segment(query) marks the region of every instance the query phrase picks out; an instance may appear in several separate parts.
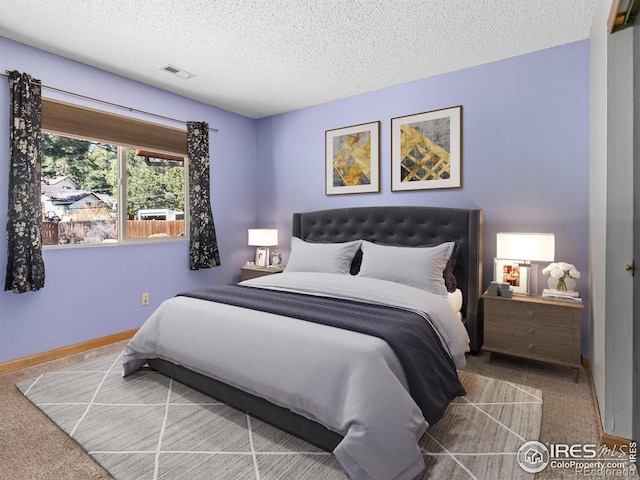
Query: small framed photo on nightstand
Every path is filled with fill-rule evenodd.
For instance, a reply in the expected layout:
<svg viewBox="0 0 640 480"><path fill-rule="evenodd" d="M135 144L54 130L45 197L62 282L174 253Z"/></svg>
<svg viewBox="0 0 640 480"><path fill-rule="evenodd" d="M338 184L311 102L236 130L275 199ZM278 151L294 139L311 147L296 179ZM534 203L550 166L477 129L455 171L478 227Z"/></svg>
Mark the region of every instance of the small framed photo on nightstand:
<svg viewBox="0 0 640 480"><path fill-rule="evenodd" d="M494 281L501 283L508 283L514 293L518 294L529 295L528 282L528 268L520 266L522 262L515 260L501 259L495 258L494 263Z"/></svg>
<svg viewBox="0 0 640 480"><path fill-rule="evenodd" d="M282 256L280 252L273 250L270 254L270 263L269 267L276 268L280 268L282 264Z"/></svg>
<svg viewBox="0 0 640 480"><path fill-rule="evenodd" d="M267 248L257 247L256 252L255 266L260 267L265 267L267 266L267 262L268 250Z"/></svg>

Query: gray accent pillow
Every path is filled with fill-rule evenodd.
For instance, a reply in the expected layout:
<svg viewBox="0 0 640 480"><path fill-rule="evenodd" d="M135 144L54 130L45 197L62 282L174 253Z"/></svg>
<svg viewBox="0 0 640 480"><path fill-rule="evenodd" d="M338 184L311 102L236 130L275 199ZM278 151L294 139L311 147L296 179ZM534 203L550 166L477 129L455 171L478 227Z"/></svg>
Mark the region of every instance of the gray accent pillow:
<svg viewBox="0 0 640 480"><path fill-rule="evenodd" d="M306 242L296 237L292 237L291 242L291 252L285 272L311 272L345 274L349 274L352 261L362 241L356 241L341 243L316 243Z"/></svg>
<svg viewBox="0 0 640 480"><path fill-rule="evenodd" d="M432 247L402 247L381 245L366 241L362 241L361 247L363 255L361 268L358 275L401 283L428 291L432 293L446 297L448 293L443 274L448 261L452 254L455 246L455 242L448 242Z"/></svg>

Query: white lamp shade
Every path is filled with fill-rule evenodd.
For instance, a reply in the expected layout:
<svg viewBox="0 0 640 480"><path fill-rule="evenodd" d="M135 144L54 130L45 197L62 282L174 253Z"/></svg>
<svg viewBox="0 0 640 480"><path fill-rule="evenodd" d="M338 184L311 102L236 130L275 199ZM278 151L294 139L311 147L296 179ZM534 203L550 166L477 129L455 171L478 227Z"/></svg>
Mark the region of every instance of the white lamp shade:
<svg viewBox="0 0 640 480"><path fill-rule="evenodd" d="M274 246L278 245L278 229L248 229L248 245L253 246L265 247L268 246Z"/></svg>
<svg viewBox="0 0 640 480"><path fill-rule="evenodd" d="M553 262L555 257L555 236L551 233L497 233L496 242L496 257L502 259L515 259L525 261L544 261Z"/></svg>

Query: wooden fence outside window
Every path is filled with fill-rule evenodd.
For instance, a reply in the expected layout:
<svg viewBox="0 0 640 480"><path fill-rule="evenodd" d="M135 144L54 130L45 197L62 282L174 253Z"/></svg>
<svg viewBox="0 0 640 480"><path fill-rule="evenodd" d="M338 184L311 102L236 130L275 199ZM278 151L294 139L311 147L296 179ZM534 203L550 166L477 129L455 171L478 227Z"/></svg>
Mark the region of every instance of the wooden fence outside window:
<svg viewBox="0 0 640 480"><path fill-rule="evenodd" d="M88 243L97 243L116 237L116 227L115 222L95 221L54 222L44 221L42 235L43 245L75 244ZM185 234L185 220L127 220L127 238L132 239L150 238L167 236L172 237L177 237ZM105 238L90 234L99 226L103 232L106 226L110 226L113 233Z"/></svg>

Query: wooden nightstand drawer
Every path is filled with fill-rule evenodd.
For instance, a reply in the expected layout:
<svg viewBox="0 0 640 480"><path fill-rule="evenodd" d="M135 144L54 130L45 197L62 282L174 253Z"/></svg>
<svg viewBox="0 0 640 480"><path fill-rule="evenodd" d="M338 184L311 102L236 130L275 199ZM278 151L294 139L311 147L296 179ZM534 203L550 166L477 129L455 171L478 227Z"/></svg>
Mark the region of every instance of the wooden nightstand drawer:
<svg viewBox="0 0 640 480"><path fill-rule="evenodd" d="M497 301L488 300L486 303L485 313L491 316L495 315L512 319L526 320L549 325L560 325L573 326L576 316L576 310L572 308L565 308L554 305L546 305L532 302L508 301Z"/></svg>
<svg viewBox="0 0 640 480"><path fill-rule="evenodd" d="M254 266L246 265L241 268L241 274L240 281L247 280L263 276L275 274L282 273L284 269L284 266L278 267L260 267Z"/></svg>

